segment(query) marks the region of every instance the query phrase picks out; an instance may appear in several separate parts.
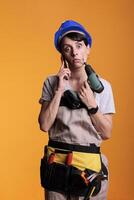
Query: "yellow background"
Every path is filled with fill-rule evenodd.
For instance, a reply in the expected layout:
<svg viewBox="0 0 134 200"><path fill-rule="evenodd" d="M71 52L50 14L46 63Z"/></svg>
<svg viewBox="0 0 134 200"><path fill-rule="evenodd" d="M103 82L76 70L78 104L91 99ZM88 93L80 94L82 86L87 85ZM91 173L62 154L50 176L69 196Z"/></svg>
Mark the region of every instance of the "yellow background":
<svg viewBox="0 0 134 200"><path fill-rule="evenodd" d="M133 186L134 175L133 177L134 164L133 153L134 149L133 134L133 103L134 60L133 52L134 42L133 38L134 34L133 22L134 14L134 4L132 0L68 0L68 1L58 0L4 0L0 2L0 83L0 111L1 115L0 124L0 200L43 200L43 190L40 185L39 173L40 159L43 154L43 147L47 142L47 134L40 131L37 120L40 107L38 100L41 94L42 85L44 80L48 74L56 73L60 65L60 57L53 44L53 35L63 20L69 19L73 19L83 24L89 31L93 38L93 44L91 54L88 61L100 75L111 82L113 88L116 105L116 114L114 118L114 125L111 139L103 143L102 148L109 160L110 174L110 183L109 196L108 200L132 200L134 195Z"/></svg>

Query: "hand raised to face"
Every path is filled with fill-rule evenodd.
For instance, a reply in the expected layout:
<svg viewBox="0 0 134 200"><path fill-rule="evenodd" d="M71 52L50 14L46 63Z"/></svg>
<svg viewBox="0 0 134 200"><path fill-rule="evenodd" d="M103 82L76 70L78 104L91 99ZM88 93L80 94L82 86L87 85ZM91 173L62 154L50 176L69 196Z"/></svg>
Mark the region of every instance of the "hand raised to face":
<svg viewBox="0 0 134 200"><path fill-rule="evenodd" d="M66 63L64 62L66 62L64 58L63 57L62 55L61 58L61 66L57 75L59 79L58 89L60 89L64 91L64 89L71 75L71 72L69 68L67 66L66 68Z"/></svg>

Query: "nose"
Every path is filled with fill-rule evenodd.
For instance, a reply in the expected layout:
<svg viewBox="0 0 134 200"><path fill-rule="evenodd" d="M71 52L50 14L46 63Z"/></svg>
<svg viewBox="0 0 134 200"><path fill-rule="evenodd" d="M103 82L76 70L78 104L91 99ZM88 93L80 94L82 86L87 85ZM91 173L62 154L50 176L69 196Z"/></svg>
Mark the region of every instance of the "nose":
<svg viewBox="0 0 134 200"><path fill-rule="evenodd" d="M72 51L72 55L73 57L77 55L78 55L77 49L75 48L73 48Z"/></svg>

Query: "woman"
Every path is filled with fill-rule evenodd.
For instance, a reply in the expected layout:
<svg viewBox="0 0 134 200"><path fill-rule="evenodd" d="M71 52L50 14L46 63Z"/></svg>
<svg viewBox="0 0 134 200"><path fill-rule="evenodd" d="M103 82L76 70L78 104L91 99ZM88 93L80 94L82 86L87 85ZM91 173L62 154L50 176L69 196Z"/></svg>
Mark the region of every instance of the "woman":
<svg viewBox="0 0 134 200"><path fill-rule="evenodd" d="M85 69L87 67L86 62L89 55L92 41L90 34L85 29L82 25L72 20L69 20L62 23L55 35L55 47L61 54L61 66L57 75L48 77L44 83L42 95L40 102L42 105L39 117L40 130L48 132L49 136L49 141L45 156L47 165L50 171L54 171L51 178L45 175L45 182L44 186L46 189L46 200L84 199L88 198L93 199L105 200L107 195L108 178L107 177L107 158L100 153L99 148L102 141L110 138L112 129L112 115L115 111L113 97L110 83L103 79L99 78L103 87L101 92L95 92L91 86L93 84L88 79L89 75ZM56 173L55 181L55 185L48 184L54 177ZM67 156L61 159L61 154L65 155L64 151L68 151ZM58 173L58 168L60 173L64 171L61 178ZM59 151L57 155L55 151ZM87 159L88 163L84 163ZM57 166L50 169L53 166Z"/></svg>

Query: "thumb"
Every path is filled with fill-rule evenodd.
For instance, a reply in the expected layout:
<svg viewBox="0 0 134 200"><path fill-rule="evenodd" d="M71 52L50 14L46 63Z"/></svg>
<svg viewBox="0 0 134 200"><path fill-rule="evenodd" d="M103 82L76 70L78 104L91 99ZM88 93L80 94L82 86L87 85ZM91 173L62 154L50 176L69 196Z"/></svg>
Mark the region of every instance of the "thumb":
<svg viewBox="0 0 134 200"><path fill-rule="evenodd" d="M87 88L89 87L87 86L89 86L87 81L88 80L84 81L84 87Z"/></svg>
<svg viewBox="0 0 134 200"><path fill-rule="evenodd" d="M62 54L61 55L61 65L60 69L63 69L64 67L64 60Z"/></svg>

